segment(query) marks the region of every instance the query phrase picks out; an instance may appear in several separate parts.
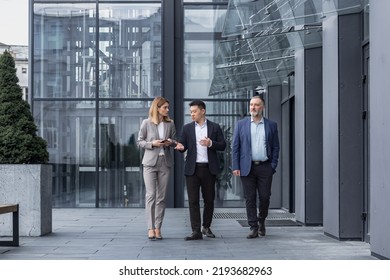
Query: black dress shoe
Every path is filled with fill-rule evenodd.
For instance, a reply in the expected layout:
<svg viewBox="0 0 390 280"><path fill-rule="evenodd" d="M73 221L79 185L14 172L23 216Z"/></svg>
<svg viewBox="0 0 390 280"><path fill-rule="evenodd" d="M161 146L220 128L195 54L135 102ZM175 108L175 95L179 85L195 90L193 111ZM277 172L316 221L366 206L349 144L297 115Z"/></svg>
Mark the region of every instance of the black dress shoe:
<svg viewBox="0 0 390 280"><path fill-rule="evenodd" d="M251 230L249 234L248 236L247 234L247 239L257 238L258 236L258 229L253 229L255 230Z"/></svg>
<svg viewBox="0 0 390 280"><path fill-rule="evenodd" d="M259 235L261 236L265 236L266 234L265 221L260 222L262 221L260 221L259 224Z"/></svg>
<svg viewBox="0 0 390 280"><path fill-rule="evenodd" d="M196 240L203 239L202 233L198 232L193 232L190 236L186 236L184 239L187 241L192 240Z"/></svg>
<svg viewBox="0 0 390 280"><path fill-rule="evenodd" d="M215 236L212 232L210 228L202 227L202 234L205 235L210 238L215 238Z"/></svg>

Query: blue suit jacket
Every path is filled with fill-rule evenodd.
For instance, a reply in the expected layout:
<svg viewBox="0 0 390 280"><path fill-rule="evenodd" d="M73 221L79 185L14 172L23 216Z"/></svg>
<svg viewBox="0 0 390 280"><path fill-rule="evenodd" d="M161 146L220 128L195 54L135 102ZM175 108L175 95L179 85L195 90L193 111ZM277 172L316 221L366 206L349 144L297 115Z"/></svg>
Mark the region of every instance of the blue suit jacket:
<svg viewBox="0 0 390 280"><path fill-rule="evenodd" d="M234 131L232 145L232 170L240 170L241 176L247 176L250 171L252 162L251 139L251 117L247 117L237 122L236 127ZM274 122L268 119L264 118L264 123L266 140L266 144L267 156L271 163L271 165L275 172L278 163L279 151L280 150L279 143L277 126L276 122Z"/></svg>
<svg viewBox="0 0 390 280"><path fill-rule="evenodd" d="M221 128L218 124L211 121L207 119L207 130L208 136L212 141L212 146L207 149L209 169L212 175L217 175L220 169L217 155L217 151L223 151L226 147L226 142ZM191 176L195 173L196 157L197 156L196 145L195 122L192 122L184 125L182 133L179 142L183 144L184 148L183 152L187 151L185 162L184 174L187 176Z"/></svg>

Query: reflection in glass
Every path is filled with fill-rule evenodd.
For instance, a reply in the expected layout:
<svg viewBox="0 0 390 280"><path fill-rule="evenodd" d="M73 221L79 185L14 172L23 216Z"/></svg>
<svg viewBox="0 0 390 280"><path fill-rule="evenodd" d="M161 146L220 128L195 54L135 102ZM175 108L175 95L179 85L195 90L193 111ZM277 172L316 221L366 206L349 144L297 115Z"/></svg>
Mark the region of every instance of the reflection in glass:
<svg viewBox="0 0 390 280"><path fill-rule="evenodd" d="M34 73L33 90L33 97L56 98L90 98L95 96L95 74L94 69L95 61L96 37L93 31L96 29L96 12L94 4L87 4L80 3L76 4L34 4L34 60L33 69Z"/></svg>
<svg viewBox="0 0 390 280"><path fill-rule="evenodd" d="M99 97L110 98L114 97L131 98L138 98L153 97L161 94L161 20L160 5L152 4L99 4Z"/></svg>
<svg viewBox="0 0 390 280"><path fill-rule="evenodd" d="M53 167L53 206L70 207L80 206L85 207L95 207L96 171L96 151L95 122L95 102L73 101L36 101L33 108L34 118L38 126L38 130L47 142L50 159L50 163Z"/></svg>
<svg viewBox="0 0 390 280"><path fill-rule="evenodd" d="M161 11L159 4L99 4L99 28L96 27L96 14L95 5L79 3L73 4L34 4L34 86L33 97L38 98L96 98L96 82L99 81L99 97L106 98L128 98L153 97L161 93ZM96 71L97 57L98 55L98 75Z"/></svg>
<svg viewBox="0 0 390 280"><path fill-rule="evenodd" d="M136 143L141 122L146 116L148 108L143 107L130 109L124 108L117 108L113 102L111 108L106 108L106 103L101 103L100 115L99 122L99 137L100 141L99 148L99 207L140 207L144 205L144 187L141 169L141 160L142 154Z"/></svg>
<svg viewBox="0 0 390 280"><path fill-rule="evenodd" d="M150 102L154 96L161 95L161 5L156 3L99 4L99 19L97 19L96 4L75 3L45 4L34 4L33 25L34 42L32 67L34 72L32 84L33 89L32 106L39 133L48 143L50 162L53 167L53 207L142 207L144 203L143 185L140 167L141 154L136 145L140 121L146 117Z"/></svg>
<svg viewBox="0 0 390 280"><path fill-rule="evenodd" d="M185 34L184 50L185 98L207 98L214 73L214 61L216 47L215 34L221 32L222 25L226 10L226 6L195 6L187 5L184 12L185 18Z"/></svg>

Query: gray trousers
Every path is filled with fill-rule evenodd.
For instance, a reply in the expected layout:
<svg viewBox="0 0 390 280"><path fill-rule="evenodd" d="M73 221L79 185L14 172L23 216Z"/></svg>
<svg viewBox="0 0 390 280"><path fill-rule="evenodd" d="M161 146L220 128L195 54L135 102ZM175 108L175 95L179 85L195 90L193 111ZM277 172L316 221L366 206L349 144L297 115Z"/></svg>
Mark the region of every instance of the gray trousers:
<svg viewBox="0 0 390 280"><path fill-rule="evenodd" d="M167 186L169 181L170 167L168 167L165 160L165 156L159 156L157 162L156 166L143 166L143 174L146 191L145 198L145 212L147 221L148 229L161 228L164 216L166 205L166 200Z"/></svg>

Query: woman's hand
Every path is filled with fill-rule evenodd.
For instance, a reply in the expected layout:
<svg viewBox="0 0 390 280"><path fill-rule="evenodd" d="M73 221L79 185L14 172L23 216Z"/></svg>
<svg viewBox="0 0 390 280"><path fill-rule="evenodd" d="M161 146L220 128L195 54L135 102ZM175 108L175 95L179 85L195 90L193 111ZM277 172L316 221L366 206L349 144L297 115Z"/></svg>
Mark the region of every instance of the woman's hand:
<svg viewBox="0 0 390 280"><path fill-rule="evenodd" d="M152 147L158 147L156 148L164 147L165 143L164 144L163 140L153 140L152 143Z"/></svg>

